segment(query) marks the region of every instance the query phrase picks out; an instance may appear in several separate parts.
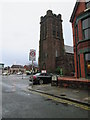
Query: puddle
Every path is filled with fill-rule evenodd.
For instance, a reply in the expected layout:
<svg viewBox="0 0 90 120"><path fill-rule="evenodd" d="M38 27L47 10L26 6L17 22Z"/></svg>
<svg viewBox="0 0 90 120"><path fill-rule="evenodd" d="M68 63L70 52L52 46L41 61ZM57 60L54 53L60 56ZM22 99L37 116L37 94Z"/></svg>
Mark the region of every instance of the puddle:
<svg viewBox="0 0 90 120"><path fill-rule="evenodd" d="M2 92L6 93L11 93L17 91L15 90L6 90Z"/></svg>
<svg viewBox="0 0 90 120"><path fill-rule="evenodd" d="M68 103L60 103L63 104L64 106L68 106Z"/></svg>
<svg viewBox="0 0 90 120"><path fill-rule="evenodd" d="M79 93L79 90L73 90L74 93Z"/></svg>
<svg viewBox="0 0 90 120"><path fill-rule="evenodd" d="M67 94L64 93L60 94L60 96L67 96L65 95Z"/></svg>
<svg viewBox="0 0 90 120"><path fill-rule="evenodd" d="M45 101L50 101L52 99L45 99Z"/></svg>
<svg viewBox="0 0 90 120"><path fill-rule="evenodd" d="M90 102L90 97L87 97L82 100L86 101Z"/></svg>
<svg viewBox="0 0 90 120"><path fill-rule="evenodd" d="M50 101L56 105L59 105L61 103L51 100L53 99L45 99L45 101Z"/></svg>

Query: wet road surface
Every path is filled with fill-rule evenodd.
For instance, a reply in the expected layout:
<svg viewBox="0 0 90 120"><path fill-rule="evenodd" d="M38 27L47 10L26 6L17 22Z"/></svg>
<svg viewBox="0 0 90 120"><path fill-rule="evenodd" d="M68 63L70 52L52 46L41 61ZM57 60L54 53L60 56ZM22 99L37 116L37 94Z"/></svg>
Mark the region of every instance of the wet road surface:
<svg viewBox="0 0 90 120"><path fill-rule="evenodd" d="M2 117L5 118L88 118L88 113L89 111L81 109L82 108L75 107L75 106L62 103L59 102L42 95L38 94L34 92L30 92L27 88L29 84L28 76L24 76L22 80L22 76L12 75L8 76L3 76L2 79Z"/></svg>

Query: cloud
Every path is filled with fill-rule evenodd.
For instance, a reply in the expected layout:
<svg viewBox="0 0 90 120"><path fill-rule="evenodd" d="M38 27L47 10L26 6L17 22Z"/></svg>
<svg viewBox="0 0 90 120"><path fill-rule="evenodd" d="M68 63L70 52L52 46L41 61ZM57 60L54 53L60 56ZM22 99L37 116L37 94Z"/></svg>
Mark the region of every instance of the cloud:
<svg viewBox="0 0 90 120"><path fill-rule="evenodd" d="M2 52L2 56L3 60L0 62L4 62L6 64L13 64L14 62L14 61L25 64L25 63L29 62L28 60L28 56L30 49L36 49L37 51L37 63L38 61L39 44L40 36L40 17L45 15L47 10L50 9L52 10L54 14L62 14L63 24L63 33L64 39L66 44L71 45L73 40L71 30L72 30L71 23L69 23L70 16L74 6L75 1L71 2L69 1L66 5L64 1L54 0L52 1L54 2L48 0L48 1L43 0L43 1L40 0L36 2L35 0L34 1L26 0L7 0L7 2L4 0L2 2L2 4L0 10L0 30L2 35L1 39L2 43L1 48Z"/></svg>

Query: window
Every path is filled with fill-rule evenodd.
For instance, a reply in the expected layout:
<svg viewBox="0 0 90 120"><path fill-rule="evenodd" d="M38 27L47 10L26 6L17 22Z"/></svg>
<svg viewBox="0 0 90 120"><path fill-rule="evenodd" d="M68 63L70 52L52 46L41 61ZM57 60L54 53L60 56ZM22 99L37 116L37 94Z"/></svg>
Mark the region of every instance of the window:
<svg viewBox="0 0 90 120"><path fill-rule="evenodd" d="M53 35L55 38L56 34L56 31L53 30Z"/></svg>
<svg viewBox="0 0 90 120"><path fill-rule="evenodd" d="M86 2L86 8L90 8L90 1L88 2Z"/></svg>
<svg viewBox="0 0 90 120"><path fill-rule="evenodd" d="M88 54L85 54L85 58L86 68L86 73L89 78L90 76L90 53L86 53Z"/></svg>
<svg viewBox="0 0 90 120"><path fill-rule="evenodd" d="M52 24L55 25L55 20L54 18Z"/></svg>
<svg viewBox="0 0 90 120"><path fill-rule="evenodd" d="M57 33L57 37L60 38L60 34L58 30Z"/></svg>
<svg viewBox="0 0 90 120"><path fill-rule="evenodd" d="M41 36L43 40L45 40L47 35L47 23L46 22L42 24L41 27Z"/></svg>
<svg viewBox="0 0 90 120"><path fill-rule="evenodd" d="M53 36L56 37L56 28L57 27L53 26Z"/></svg>
<svg viewBox="0 0 90 120"><path fill-rule="evenodd" d="M43 59L44 61L47 57L48 59L48 54L44 52L43 55Z"/></svg>
<svg viewBox="0 0 90 120"><path fill-rule="evenodd" d="M82 21L83 27L83 29L85 29L89 27L90 27L90 17L88 18L87 18Z"/></svg>
<svg viewBox="0 0 90 120"><path fill-rule="evenodd" d="M90 33L89 35L90 31L90 17L87 18L82 21L83 36L83 38L86 39L90 39Z"/></svg>
<svg viewBox="0 0 90 120"><path fill-rule="evenodd" d="M56 51L56 57L58 57L57 50Z"/></svg>
<svg viewBox="0 0 90 120"><path fill-rule="evenodd" d="M84 35L85 39L89 39L90 37L90 29L86 29L85 31L84 29Z"/></svg>
<svg viewBox="0 0 90 120"><path fill-rule="evenodd" d="M58 26L57 29L57 37L60 38L60 26Z"/></svg>
<svg viewBox="0 0 90 120"><path fill-rule="evenodd" d="M45 33L45 39L47 35L47 23L45 23L45 27L44 30L45 28L44 33L45 31L44 35Z"/></svg>

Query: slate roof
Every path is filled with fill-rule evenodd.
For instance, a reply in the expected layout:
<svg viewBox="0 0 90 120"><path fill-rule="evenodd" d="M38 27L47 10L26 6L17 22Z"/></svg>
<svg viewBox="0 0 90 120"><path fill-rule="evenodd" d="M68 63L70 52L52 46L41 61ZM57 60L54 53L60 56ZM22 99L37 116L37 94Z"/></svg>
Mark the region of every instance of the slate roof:
<svg viewBox="0 0 90 120"><path fill-rule="evenodd" d="M71 46L65 45L64 49L65 47L65 50L66 53L70 53L74 54L73 49L73 47Z"/></svg>
<svg viewBox="0 0 90 120"><path fill-rule="evenodd" d="M23 68L23 66L21 65L12 65L11 68Z"/></svg>

